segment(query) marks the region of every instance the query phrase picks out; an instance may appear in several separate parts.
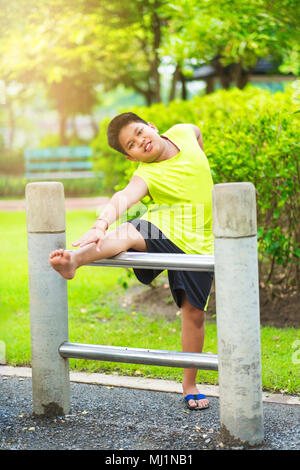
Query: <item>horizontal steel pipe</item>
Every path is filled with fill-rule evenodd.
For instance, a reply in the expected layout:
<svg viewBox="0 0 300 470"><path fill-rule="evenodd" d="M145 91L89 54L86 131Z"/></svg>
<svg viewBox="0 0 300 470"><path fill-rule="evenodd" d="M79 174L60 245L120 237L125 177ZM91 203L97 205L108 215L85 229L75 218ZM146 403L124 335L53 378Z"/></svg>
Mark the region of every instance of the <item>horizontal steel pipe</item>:
<svg viewBox="0 0 300 470"><path fill-rule="evenodd" d="M88 264L88 266L94 266L127 267L147 269L161 269L189 271L197 271L214 272L214 256L210 255L176 254L166 253L153 253L131 252L124 252L114 257L100 260Z"/></svg>
<svg viewBox="0 0 300 470"><path fill-rule="evenodd" d="M210 370L218 370L218 357L214 354L195 353L159 350L133 348L125 347L119 347L100 345L84 344L64 342L59 348L60 355L65 358L74 358L115 362L142 364L163 366L172 367L186 368Z"/></svg>

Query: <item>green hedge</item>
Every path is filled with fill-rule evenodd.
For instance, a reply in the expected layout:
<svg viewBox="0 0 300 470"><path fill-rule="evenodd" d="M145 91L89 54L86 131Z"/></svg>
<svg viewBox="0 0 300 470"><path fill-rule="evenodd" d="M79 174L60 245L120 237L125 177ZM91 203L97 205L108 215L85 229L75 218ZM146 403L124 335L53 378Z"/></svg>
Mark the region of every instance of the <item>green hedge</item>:
<svg viewBox="0 0 300 470"><path fill-rule="evenodd" d="M23 150L10 150L10 151L0 147L0 175L20 176L19 177L24 175L25 168L24 161L24 154Z"/></svg>
<svg viewBox="0 0 300 470"><path fill-rule="evenodd" d="M103 187L102 180L95 178L88 178L84 179L75 179L61 180L64 186L65 196L68 197L87 197L98 196L103 194ZM8 175L0 175L0 197L8 199L8 198L15 199L21 198L25 198L25 188L27 183L30 182L23 177L15 177Z"/></svg>
<svg viewBox="0 0 300 470"><path fill-rule="evenodd" d="M192 123L199 126L203 134L204 150L209 160L215 184L225 182L251 181L257 189L258 227L261 279L269 283L281 283L286 289L300 286L299 259L300 255L299 202L300 189L299 162L299 116L296 112L296 106L292 98L293 91L290 87L284 92L272 93L249 85L246 89L221 90L203 97L196 97L189 101L175 101L166 106L162 104L156 104L149 107L137 107L130 109L146 120L154 122L162 133L176 123ZM109 120L101 121L101 131L92 144L96 154L95 166L106 173L104 188L107 194L124 187L129 180L137 164L130 162L123 156L110 149L107 143L106 131Z"/></svg>

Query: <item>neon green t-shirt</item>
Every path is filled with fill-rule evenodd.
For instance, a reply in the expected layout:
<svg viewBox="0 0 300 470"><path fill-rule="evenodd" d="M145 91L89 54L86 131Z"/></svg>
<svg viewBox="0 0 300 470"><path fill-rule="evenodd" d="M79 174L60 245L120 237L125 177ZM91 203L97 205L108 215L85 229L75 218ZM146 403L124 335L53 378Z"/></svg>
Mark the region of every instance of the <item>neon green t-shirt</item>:
<svg viewBox="0 0 300 470"><path fill-rule="evenodd" d="M183 251L190 254L213 254L214 242L212 231L212 194L213 182L208 161L197 140L194 130L190 124L177 124L162 135L171 140L179 149L179 153L170 159L158 162L148 163L141 162L134 173L145 181L153 201L148 210L141 218L150 222L160 229L169 239Z"/></svg>

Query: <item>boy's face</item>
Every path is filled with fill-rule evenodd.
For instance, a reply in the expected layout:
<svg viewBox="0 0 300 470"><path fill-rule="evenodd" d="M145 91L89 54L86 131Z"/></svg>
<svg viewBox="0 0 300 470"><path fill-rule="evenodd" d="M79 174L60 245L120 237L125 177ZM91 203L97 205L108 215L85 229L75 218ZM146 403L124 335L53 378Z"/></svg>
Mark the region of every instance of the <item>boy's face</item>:
<svg viewBox="0 0 300 470"><path fill-rule="evenodd" d="M147 125L141 122L131 122L122 128L119 134L119 139L120 143L127 154L126 158L133 161L139 161L149 163L156 161L160 156L164 148L164 141L159 135L158 130L154 124L150 123Z"/></svg>

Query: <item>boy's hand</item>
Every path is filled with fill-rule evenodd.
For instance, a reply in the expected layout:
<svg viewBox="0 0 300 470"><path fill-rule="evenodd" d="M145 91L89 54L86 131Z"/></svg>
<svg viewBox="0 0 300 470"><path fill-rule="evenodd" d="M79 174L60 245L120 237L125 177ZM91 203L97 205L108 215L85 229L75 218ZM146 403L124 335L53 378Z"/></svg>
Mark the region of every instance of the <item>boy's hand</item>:
<svg viewBox="0 0 300 470"><path fill-rule="evenodd" d="M106 230L102 227L93 227L89 230L76 241L72 242L72 246L77 247L79 246L80 248L92 243L95 243L97 251L100 251L100 246L102 241L105 236L105 232Z"/></svg>

